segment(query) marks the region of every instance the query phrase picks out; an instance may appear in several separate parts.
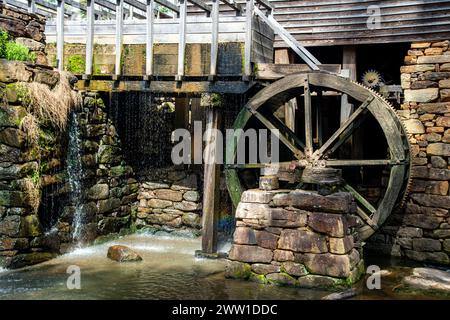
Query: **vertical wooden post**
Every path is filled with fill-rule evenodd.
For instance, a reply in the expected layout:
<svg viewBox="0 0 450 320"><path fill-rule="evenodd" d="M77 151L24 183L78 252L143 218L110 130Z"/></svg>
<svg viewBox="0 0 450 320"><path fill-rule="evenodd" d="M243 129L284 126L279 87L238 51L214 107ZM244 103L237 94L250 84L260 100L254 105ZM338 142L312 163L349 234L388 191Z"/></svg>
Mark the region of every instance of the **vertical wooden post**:
<svg viewBox="0 0 450 320"><path fill-rule="evenodd" d="M295 134L296 120L296 111L298 107L296 98L293 98L285 104L285 122L286 126L292 130ZM275 51L275 63L278 64L289 64L291 61L288 49L278 49L276 50Z"/></svg>
<svg viewBox="0 0 450 320"><path fill-rule="evenodd" d="M118 77L121 73L121 58L122 54L123 32L123 7L124 1L122 0L116 0L116 28L115 47L116 51L115 62L115 76Z"/></svg>
<svg viewBox="0 0 450 320"><path fill-rule="evenodd" d="M345 46L343 50L343 55L342 70L348 70L345 76L348 76L350 80L355 81L357 76L356 61L356 46ZM348 97L345 93L341 98L341 111L340 120L341 124L347 120L351 114L353 110L353 106L348 101Z"/></svg>
<svg viewBox="0 0 450 320"><path fill-rule="evenodd" d="M94 24L95 20L94 11L94 4L95 4L94 0L87 0L87 27L86 50L86 68L85 73L87 77L91 76L92 75L93 67L93 53L94 31Z"/></svg>
<svg viewBox="0 0 450 320"><path fill-rule="evenodd" d="M219 4L220 6L219 0L212 0L212 10L211 14L212 26L211 51L210 72L210 80L213 80L217 73L217 69L218 47L219 25Z"/></svg>
<svg viewBox="0 0 450 320"><path fill-rule="evenodd" d="M253 32L252 28L254 5L254 0L246 0L246 31L245 38L244 61L244 80L249 80L252 73L251 63L252 43L252 32Z"/></svg>
<svg viewBox="0 0 450 320"><path fill-rule="evenodd" d="M208 254L213 254L217 252L217 233L218 221L219 185L220 173L219 166L217 163L217 153L223 151L218 149L218 142L217 131L220 125L220 112L219 108L215 108L211 106L207 109L206 122L206 128L210 134L207 137L205 154L204 177L203 204L202 231L202 252Z"/></svg>
<svg viewBox="0 0 450 320"><path fill-rule="evenodd" d="M36 5L35 0L28 0L28 12L31 13L35 13L36 11Z"/></svg>
<svg viewBox="0 0 450 320"><path fill-rule="evenodd" d="M186 29L187 7L187 0L179 0L179 5L180 15L179 19L180 25L179 35L178 54L178 70L176 78L177 81L181 81L184 75L185 48L186 42Z"/></svg>
<svg viewBox="0 0 450 320"><path fill-rule="evenodd" d="M149 79L153 74L153 43L154 39L153 38L154 8L154 0L147 0L146 15L147 20L146 23L146 75Z"/></svg>
<svg viewBox="0 0 450 320"><path fill-rule="evenodd" d="M65 1L63 0L58 0L57 7L57 56L58 70L61 71L64 69L64 7Z"/></svg>

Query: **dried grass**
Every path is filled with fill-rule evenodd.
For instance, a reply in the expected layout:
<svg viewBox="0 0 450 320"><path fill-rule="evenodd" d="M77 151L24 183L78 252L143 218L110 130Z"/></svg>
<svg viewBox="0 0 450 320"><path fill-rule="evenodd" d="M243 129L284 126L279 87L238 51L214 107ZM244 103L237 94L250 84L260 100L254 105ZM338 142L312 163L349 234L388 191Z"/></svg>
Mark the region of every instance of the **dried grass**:
<svg viewBox="0 0 450 320"><path fill-rule="evenodd" d="M38 181L35 183L32 178L25 178L23 181L23 188L27 198L26 198L28 203L33 210L37 213L37 211L41 202L40 184Z"/></svg>
<svg viewBox="0 0 450 320"><path fill-rule="evenodd" d="M28 113L22 120L21 125L20 123L20 128L25 132L28 145L31 145L38 142L39 136L39 125L38 121L35 116L30 113Z"/></svg>
<svg viewBox="0 0 450 320"><path fill-rule="evenodd" d="M68 121L68 117L71 111L77 109L81 106L82 100L80 94L72 89L69 80L69 74L63 71L60 76L60 80L56 86L51 90L47 85L35 82L29 83L21 83L27 87L28 100L27 98L29 112L35 117L38 123L49 123L61 131L65 129Z"/></svg>

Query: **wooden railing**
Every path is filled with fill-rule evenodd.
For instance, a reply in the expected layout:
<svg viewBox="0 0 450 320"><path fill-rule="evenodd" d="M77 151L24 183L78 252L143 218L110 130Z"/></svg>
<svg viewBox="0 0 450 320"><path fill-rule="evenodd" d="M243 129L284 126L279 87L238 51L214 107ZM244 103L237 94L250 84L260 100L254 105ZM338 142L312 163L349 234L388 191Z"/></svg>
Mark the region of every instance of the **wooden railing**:
<svg viewBox="0 0 450 320"><path fill-rule="evenodd" d="M165 0L145 0L145 4L135 0L115 0L114 4L106 0L87 0L86 6L74 0L57 0L57 5L50 4L43 0L27 0L28 11L32 13L38 12L37 6L48 8L56 11L56 26L57 68L62 71L64 64L64 23L67 13L65 9L66 5L74 7L86 13L86 58L84 79L91 78L93 71L94 30L95 18L100 13L95 9L95 5L105 8L115 13L115 45L116 49L115 68L113 76L117 80L121 75L121 64L124 22L124 3L146 14L133 13L137 18L146 20L145 25L146 63L144 79L150 80L153 76L153 54L155 15L155 3L171 12L179 24L178 43L178 65L175 80L182 80L185 75L184 64L185 58L188 12L188 2L202 10L211 21L210 52L210 80L214 80L217 75L217 66L219 39L220 2L233 9L238 16L245 14L245 31L243 69L244 80L249 80L253 73L252 62L254 21L255 17L272 28L305 62L313 70L319 70L320 62L308 51L273 18L274 8L268 0L245 0L245 11L242 5L232 0L210 0L210 5L201 0L177 0L177 5ZM17 0L6 0L11 5L17 5ZM198 12L189 14L198 16Z"/></svg>

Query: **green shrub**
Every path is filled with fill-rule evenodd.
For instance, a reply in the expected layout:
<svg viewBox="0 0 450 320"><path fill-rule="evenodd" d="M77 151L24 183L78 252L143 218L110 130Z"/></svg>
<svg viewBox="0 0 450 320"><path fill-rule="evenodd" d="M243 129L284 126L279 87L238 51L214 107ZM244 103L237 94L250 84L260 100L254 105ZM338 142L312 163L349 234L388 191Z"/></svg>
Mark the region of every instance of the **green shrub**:
<svg viewBox="0 0 450 320"><path fill-rule="evenodd" d="M36 62L36 56L34 52L30 52L28 48L20 44L15 43L13 40L10 40L9 35L6 31L0 31L0 57L8 60L29 61Z"/></svg>
<svg viewBox="0 0 450 320"><path fill-rule="evenodd" d="M67 71L68 71L74 74L80 74L84 73L85 69L85 61L82 56L78 55L73 55L68 58Z"/></svg>

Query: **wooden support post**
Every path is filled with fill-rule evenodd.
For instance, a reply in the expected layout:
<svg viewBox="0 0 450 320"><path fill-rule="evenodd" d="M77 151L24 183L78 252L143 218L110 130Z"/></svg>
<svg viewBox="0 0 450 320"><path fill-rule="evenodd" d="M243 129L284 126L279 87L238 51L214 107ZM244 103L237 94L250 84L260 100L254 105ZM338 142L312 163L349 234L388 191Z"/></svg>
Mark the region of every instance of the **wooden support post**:
<svg viewBox="0 0 450 320"><path fill-rule="evenodd" d="M57 62L57 66L59 71L62 71L64 68L64 4L65 4L64 0L58 0L57 9Z"/></svg>
<svg viewBox="0 0 450 320"><path fill-rule="evenodd" d="M202 232L202 252L206 254L215 254L217 251L217 238L218 216L219 191L220 173L219 166L217 163L217 153L222 152L222 150L218 150L219 143L218 142L217 131L220 125L220 110L217 108L210 107L207 109L206 122L207 136L205 154L204 177L203 203Z"/></svg>
<svg viewBox="0 0 450 320"><path fill-rule="evenodd" d="M356 46L346 46L343 50L343 58L342 67L344 72L344 76L348 76L349 79L355 81L356 79L356 71L357 73L356 64ZM341 111L340 120L341 124L345 122L351 114L353 110L353 106L348 101L348 97L345 93L341 98ZM344 70L349 70L345 72Z"/></svg>
<svg viewBox="0 0 450 320"><path fill-rule="evenodd" d="M187 0L179 0L180 16L179 20L180 20L179 40L178 49L178 70L176 78L177 81L181 81L184 75L185 48L186 42L186 29L187 7Z"/></svg>
<svg viewBox="0 0 450 320"><path fill-rule="evenodd" d="M115 73L116 79L121 73L121 58L122 54L123 32L123 7L124 1L122 0L116 0L116 30L115 47L116 51L115 64Z"/></svg>
<svg viewBox="0 0 450 320"><path fill-rule="evenodd" d="M153 74L153 43L154 39L153 38L154 8L154 0L147 0L146 17L147 17L146 26L146 73L147 79L151 78Z"/></svg>
<svg viewBox="0 0 450 320"><path fill-rule="evenodd" d="M36 11L36 5L35 0L28 0L28 12L34 14Z"/></svg>
<svg viewBox="0 0 450 320"><path fill-rule="evenodd" d="M244 61L244 80L248 81L252 73L251 61L252 45L252 36L253 28L252 26L254 10L254 0L246 0L246 31L245 38Z"/></svg>
<svg viewBox="0 0 450 320"><path fill-rule="evenodd" d="M285 104L285 125L295 133L296 121L296 111L298 107L296 98L293 98ZM279 50L275 50L275 63L278 64L290 64L291 62L288 49L277 49Z"/></svg>
<svg viewBox="0 0 450 320"><path fill-rule="evenodd" d="M210 49L211 54L210 69L210 80L213 80L217 74L217 69L218 47L219 25L219 4L220 6L219 0L212 0L212 10L211 14L212 26L211 51Z"/></svg>
<svg viewBox="0 0 450 320"><path fill-rule="evenodd" d="M86 50L86 67L85 74L88 78L92 75L93 67L93 53L94 31L94 21L95 23L94 8L95 0L87 0L87 27Z"/></svg>

